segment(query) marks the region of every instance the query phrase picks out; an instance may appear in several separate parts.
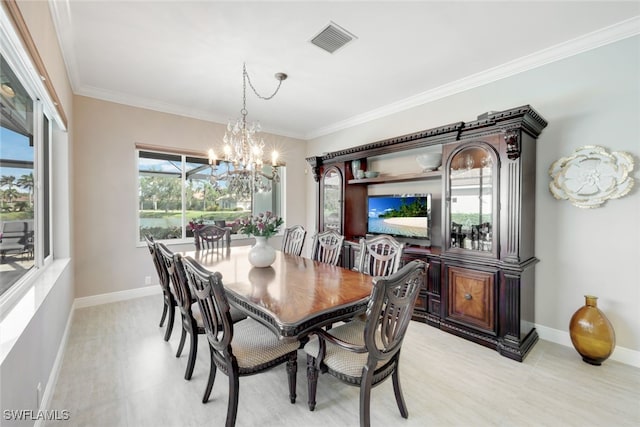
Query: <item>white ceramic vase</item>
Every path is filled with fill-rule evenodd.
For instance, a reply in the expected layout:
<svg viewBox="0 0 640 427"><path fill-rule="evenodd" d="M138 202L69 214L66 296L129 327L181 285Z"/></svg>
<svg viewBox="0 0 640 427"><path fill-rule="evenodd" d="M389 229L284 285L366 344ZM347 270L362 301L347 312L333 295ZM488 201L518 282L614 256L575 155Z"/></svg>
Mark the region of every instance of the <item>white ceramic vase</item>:
<svg viewBox="0 0 640 427"><path fill-rule="evenodd" d="M268 238L263 236L255 236L256 242L254 246L250 250L248 256L249 262L255 267L268 267L275 261L276 255L275 249L268 244Z"/></svg>

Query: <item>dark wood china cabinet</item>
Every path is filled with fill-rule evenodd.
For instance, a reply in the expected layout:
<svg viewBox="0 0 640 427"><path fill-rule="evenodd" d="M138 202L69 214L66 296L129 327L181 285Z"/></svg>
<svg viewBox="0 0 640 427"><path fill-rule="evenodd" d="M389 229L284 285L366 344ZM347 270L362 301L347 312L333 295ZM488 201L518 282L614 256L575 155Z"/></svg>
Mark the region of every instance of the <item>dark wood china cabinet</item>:
<svg viewBox="0 0 640 427"><path fill-rule="evenodd" d="M364 236L366 232L366 218L367 190L366 186L352 185L347 184L349 180L354 180L350 162L322 163L321 157L307 158L312 167L314 178L318 183L317 204L318 208L317 221L317 230L321 232L333 229L350 238L357 236ZM319 164L315 166L316 159Z"/></svg>
<svg viewBox="0 0 640 427"><path fill-rule="evenodd" d="M441 180L441 246L406 245L403 262L420 259L429 262L429 269L412 318L494 349L513 360L522 361L539 337L534 327L535 273L535 191L536 139L547 123L534 109L527 105L503 111L486 113L471 122L460 122L308 158L317 184L317 227L320 232L332 228L345 235L345 245L341 263L348 268L352 268L358 239L366 235L368 185L373 184ZM363 170L367 170L367 158L384 156L427 147L442 149L442 166L436 171L393 175L383 174L375 178L355 178L351 162L356 159Z"/></svg>

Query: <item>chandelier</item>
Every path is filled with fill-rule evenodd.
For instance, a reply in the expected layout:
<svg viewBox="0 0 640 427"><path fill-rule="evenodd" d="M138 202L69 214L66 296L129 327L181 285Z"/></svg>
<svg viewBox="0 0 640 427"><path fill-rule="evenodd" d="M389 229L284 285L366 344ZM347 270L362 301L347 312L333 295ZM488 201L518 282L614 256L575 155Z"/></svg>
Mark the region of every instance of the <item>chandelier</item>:
<svg viewBox="0 0 640 427"><path fill-rule="evenodd" d="M265 97L259 94L251 82L245 64L243 64L243 95L241 117L233 123L229 120L223 140L223 157L219 159L213 149L209 149L208 154L211 171L211 183L217 186L219 180L227 180L229 192L240 199L249 199L254 193L271 191L273 182L277 183L281 180L278 171L278 152L274 150L271 154L271 163L272 170L270 174L263 172L265 142L260 135L261 127L259 122L247 123L246 94L247 81L257 97L264 100L270 100L277 94L282 83L288 76L283 73L276 73L275 77L278 81L278 85L272 95ZM217 174L219 162L226 162L226 169L221 175Z"/></svg>

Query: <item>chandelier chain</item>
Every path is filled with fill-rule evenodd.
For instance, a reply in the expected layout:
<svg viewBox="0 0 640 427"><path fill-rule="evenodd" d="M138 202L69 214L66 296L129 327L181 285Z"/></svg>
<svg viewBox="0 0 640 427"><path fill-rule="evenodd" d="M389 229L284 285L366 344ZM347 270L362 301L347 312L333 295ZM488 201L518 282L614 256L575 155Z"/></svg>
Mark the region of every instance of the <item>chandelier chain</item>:
<svg viewBox="0 0 640 427"><path fill-rule="evenodd" d="M259 135L261 128L259 121L248 125L247 120L248 111L246 107L247 100L246 93L247 81L255 94L259 99L270 100L277 94L282 82L288 75L278 72L275 76L279 83L273 94L267 97L261 96L254 87L246 69L246 64L243 64L243 91L241 117L234 124L230 120L223 139L224 145L224 155L222 161L228 163L224 171L218 175L218 159L213 149L209 149L209 163L211 167L211 173L210 182L217 187L219 180L227 180L229 193L234 194L241 200L251 199L255 193L272 191L273 183L279 183L280 179L277 160L278 154L275 150L271 153L271 174L263 171L263 150L265 145L264 141Z"/></svg>
<svg viewBox="0 0 640 427"><path fill-rule="evenodd" d="M269 100L273 98L278 92L281 86L283 80L282 78L278 78L279 82L278 81L278 85L272 95L266 97L259 94L253 85L251 81L248 73L246 69L246 64L243 64L243 73L244 77L243 81L243 85L246 85L245 81L249 81L248 82L252 90L257 97L264 100ZM245 96L245 103L246 101L246 94ZM247 87L243 86L243 89Z"/></svg>

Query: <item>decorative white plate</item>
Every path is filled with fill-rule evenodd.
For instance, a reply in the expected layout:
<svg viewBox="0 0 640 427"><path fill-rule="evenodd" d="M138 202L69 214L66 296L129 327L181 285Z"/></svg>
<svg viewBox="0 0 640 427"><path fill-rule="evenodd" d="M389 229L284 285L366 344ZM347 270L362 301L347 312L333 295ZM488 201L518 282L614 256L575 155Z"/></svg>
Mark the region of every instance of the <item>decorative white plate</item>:
<svg viewBox="0 0 640 427"><path fill-rule="evenodd" d="M617 152L607 153L605 148L598 146L587 146L576 149L572 156L562 158L553 163L548 171L553 181L549 184L550 191L555 198L568 200L575 206L582 208L595 208L601 206L606 200L619 198L629 193L633 186L634 181L630 174L634 166L633 158L630 154L623 152Z"/></svg>

